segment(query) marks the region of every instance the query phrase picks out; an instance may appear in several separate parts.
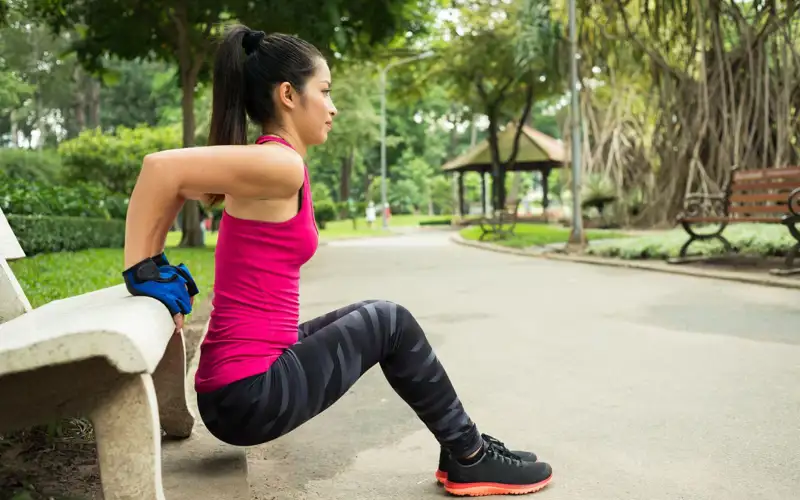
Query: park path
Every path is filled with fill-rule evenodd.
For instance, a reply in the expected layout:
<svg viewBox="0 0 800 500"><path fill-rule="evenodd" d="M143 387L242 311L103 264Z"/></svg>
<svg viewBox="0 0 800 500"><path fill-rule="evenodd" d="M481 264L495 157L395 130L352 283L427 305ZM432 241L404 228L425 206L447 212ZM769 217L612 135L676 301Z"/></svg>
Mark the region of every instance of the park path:
<svg viewBox="0 0 800 500"><path fill-rule="evenodd" d="M796 291L681 276L550 261L495 253L451 244L446 233L435 232L379 239L341 242L324 246L304 272L302 292L303 319L364 298L386 298L407 306L420 320L470 414L482 430L515 447L533 450L554 466L554 482L532 498L551 500L792 500L800 490L800 294ZM410 500L448 498L433 482L438 446L424 427L388 386L379 369L372 369L338 404L286 437L248 451L250 482L255 499Z"/></svg>

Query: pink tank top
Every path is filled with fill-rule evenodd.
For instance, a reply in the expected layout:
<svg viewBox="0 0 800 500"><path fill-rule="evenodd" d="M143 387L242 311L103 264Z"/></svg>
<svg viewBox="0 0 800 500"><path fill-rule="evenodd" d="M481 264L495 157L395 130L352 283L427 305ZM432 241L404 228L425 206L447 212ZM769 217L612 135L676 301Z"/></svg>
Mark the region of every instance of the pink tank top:
<svg viewBox="0 0 800 500"><path fill-rule="evenodd" d="M215 254L215 276L213 300L208 331L202 343L198 369L195 378L196 392L208 392L252 375L265 372L278 356L298 340L299 312L299 285L300 269L316 252L318 245L318 230L315 222L308 171L306 166L298 213L288 221L277 223L240 219L223 211ZM284 140L273 136L261 136L257 143L278 142L290 147Z"/></svg>

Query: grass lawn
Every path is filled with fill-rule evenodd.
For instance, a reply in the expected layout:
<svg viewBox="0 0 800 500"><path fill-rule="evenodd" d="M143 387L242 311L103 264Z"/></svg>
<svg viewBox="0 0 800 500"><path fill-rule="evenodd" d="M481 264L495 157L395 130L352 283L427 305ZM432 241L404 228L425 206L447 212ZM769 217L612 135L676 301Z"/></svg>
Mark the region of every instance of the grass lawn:
<svg viewBox="0 0 800 500"><path fill-rule="evenodd" d="M33 307L38 307L54 300L76 295L123 283L121 273L123 262L123 249L93 249L76 252L66 252L38 255L11 262L10 265ZM217 233L206 233L206 247L201 249L176 248L181 238L181 232L171 232L167 238L167 255L172 263L185 263L191 271L200 289L200 294L195 300L201 300L206 297L213 283L214 275L214 249L217 239ZM380 230L380 220L376 221L376 229L368 230L364 220L358 220L358 228L354 230L350 220L332 222L320 234L322 239L374 236L392 234ZM433 217L400 215L391 217L390 226L412 226Z"/></svg>
<svg viewBox="0 0 800 500"><path fill-rule="evenodd" d="M515 248L522 248L534 246L540 246L558 243L567 243L571 229L566 227L544 224L536 224L518 223L515 229L515 235L506 239L493 240L491 236L487 236L484 241ZM584 231L588 240L619 238L626 238L625 234L615 232L609 230L589 229ZM477 241L481 234L480 226L471 226L460 231L461 236L466 239Z"/></svg>
<svg viewBox="0 0 800 500"><path fill-rule="evenodd" d="M123 262L123 253L121 249L94 249L75 252L66 252L38 255L11 262L11 267L33 307L38 307L54 300L85 293L124 283L121 274ZM213 282L214 259L213 246L202 249L189 249L167 248L167 254L171 262L176 263L183 262L188 266L200 289L200 294L195 300L202 300L207 294Z"/></svg>
<svg viewBox="0 0 800 500"><path fill-rule="evenodd" d="M352 220L342 220L329 222L324 230L320 231L320 235L321 239L330 240L335 239L361 237L374 237L391 235L392 231L383 231L381 218L377 217L372 229L368 228L366 222L363 218L356 220L356 228L354 228ZM393 215L389 221L389 227L409 227L418 226L421 221L442 220L450 219L450 216L405 215Z"/></svg>

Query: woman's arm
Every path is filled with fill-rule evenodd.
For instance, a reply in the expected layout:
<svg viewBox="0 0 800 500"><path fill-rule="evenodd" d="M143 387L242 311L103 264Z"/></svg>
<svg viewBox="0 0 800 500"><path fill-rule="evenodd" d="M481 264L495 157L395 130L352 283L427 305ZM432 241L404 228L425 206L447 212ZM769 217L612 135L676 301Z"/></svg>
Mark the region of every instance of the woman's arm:
<svg viewBox="0 0 800 500"><path fill-rule="evenodd" d="M241 198L288 199L295 195L302 186L304 178L304 166L302 157L293 150L277 144L232 146L212 146L169 150L147 155L130 198L126 221L125 256L125 269L162 251L166 234L178 211L186 199L196 199L204 193L221 193Z"/></svg>

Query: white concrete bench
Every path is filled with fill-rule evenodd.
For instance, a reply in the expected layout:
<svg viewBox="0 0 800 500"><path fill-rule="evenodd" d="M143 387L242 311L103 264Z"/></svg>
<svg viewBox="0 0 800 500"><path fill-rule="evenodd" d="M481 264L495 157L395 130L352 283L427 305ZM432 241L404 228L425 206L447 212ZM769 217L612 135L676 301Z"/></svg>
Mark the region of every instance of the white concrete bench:
<svg viewBox="0 0 800 500"><path fill-rule="evenodd" d="M0 210L0 402L0 433L51 422L63 417L86 416L92 421L95 430L103 493L105 500L164 500L161 467L161 427L168 437L187 438L192 434L195 419L187 404L185 389L186 362L183 334L173 335L174 325L167 309L154 299L130 296L124 284L57 301L32 309L7 262L24 255Z"/></svg>

